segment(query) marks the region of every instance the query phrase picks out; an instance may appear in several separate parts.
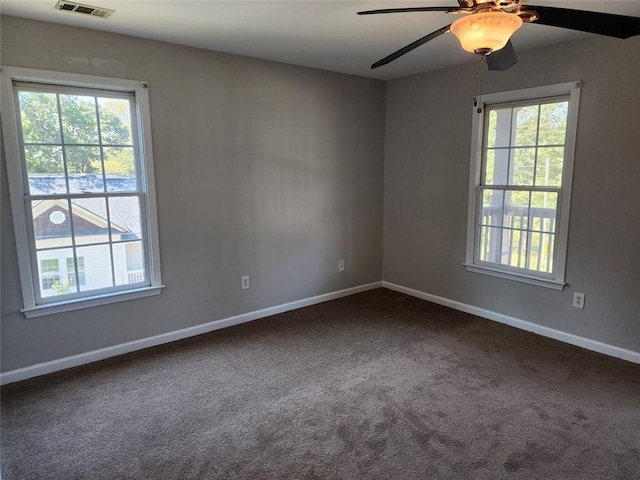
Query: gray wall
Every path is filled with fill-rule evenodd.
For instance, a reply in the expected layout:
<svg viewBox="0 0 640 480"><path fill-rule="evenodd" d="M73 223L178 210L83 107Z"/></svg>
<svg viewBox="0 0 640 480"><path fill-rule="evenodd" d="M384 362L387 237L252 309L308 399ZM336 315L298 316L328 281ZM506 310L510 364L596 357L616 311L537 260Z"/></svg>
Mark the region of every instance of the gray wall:
<svg viewBox="0 0 640 480"><path fill-rule="evenodd" d="M507 72L489 74L484 81L484 93L511 90L575 80L583 80L578 128L568 252L567 279L569 286L562 292L468 272L464 269L471 133L471 98L474 93L475 65L463 66L387 82L383 277L387 281L635 351L640 349L640 37L624 40L596 38L520 53L520 63ZM574 290L586 293L585 310L572 309L571 303Z"/></svg>
<svg viewBox="0 0 640 480"><path fill-rule="evenodd" d="M149 81L163 279L167 287L160 296L28 320L20 313L21 297L5 166L2 162L1 233L2 288L1 369L5 371L191 326L242 313L381 280L385 85L380 81L194 49L165 43L3 16L1 26L1 60L6 65L144 80ZM251 290L240 290L240 276L251 275ZM337 260L346 260L346 272L337 273Z"/></svg>
<svg viewBox="0 0 640 480"><path fill-rule="evenodd" d="M20 313L21 300L5 165L1 161L1 370L9 370L183 328L266 307L384 279L388 281L640 352L640 88L640 40L592 39L519 54L521 63L507 72L487 75L483 86L488 93L574 80L583 80L570 229L567 277L570 286L560 292L466 272L464 268L471 126L470 99L475 89L473 64L387 82L386 86L378 81L110 34L3 16L1 27L1 61L8 65L147 80L150 88L163 276L167 288L160 296L29 320ZM573 291L586 292L586 310L570 308ZM251 274L251 290L240 291L240 275ZM348 271L338 275L336 263L344 257ZM384 170L384 256L382 248L383 166Z"/></svg>

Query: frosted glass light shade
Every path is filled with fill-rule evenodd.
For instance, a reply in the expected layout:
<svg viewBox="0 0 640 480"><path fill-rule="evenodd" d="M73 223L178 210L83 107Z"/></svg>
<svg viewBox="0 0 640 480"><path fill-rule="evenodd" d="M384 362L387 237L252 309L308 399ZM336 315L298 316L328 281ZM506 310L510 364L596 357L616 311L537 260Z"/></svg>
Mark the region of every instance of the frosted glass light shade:
<svg viewBox="0 0 640 480"><path fill-rule="evenodd" d="M513 33L522 25L523 21L518 15L502 12L488 12L467 15L457 20L451 25L450 30L459 40L463 49L470 52L479 53L485 53L498 50L504 47Z"/></svg>

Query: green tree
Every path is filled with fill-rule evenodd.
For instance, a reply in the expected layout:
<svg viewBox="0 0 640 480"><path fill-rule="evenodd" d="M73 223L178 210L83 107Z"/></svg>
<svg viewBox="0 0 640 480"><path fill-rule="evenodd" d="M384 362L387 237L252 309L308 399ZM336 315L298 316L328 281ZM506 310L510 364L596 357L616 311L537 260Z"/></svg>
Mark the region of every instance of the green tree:
<svg viewBox="0 0 640 480"><path fill-rule="evenodd" d="M58 281L57 281L51 286L52 292L53 290L53 295L63 295L69 293L73 284L74 283L67 280L64 280L62 283Z"/></svg>
<svg viewBox="0 0 640 480"><path fill-rule="evenodd" d="M86 96L21 91L19 95L22 129L27 163L28 173L64 173L61 144L64 137L66 159L68 173L100 173L102 168L99 148L91 145L131 145L130 120L127 100L102 98ZM124 175L129 173L126 168L119 168Z"/></svg>

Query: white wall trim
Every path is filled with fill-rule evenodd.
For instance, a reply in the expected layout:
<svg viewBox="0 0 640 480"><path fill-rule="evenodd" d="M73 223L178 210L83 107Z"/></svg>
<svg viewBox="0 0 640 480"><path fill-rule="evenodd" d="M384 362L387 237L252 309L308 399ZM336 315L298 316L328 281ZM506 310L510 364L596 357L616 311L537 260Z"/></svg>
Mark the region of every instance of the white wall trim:
<svg viewBox="0 0 640 480"><path fill-rule="evenodd" d="M102 360L108 358L198 335L301 308L352 295L358 293L382 287L382 282L376 282L316 296L242 314L183 329L96 350L33 365L6 372L0 374L0 385L7 384Z"/></svg>
<svg viewBox="0 0 640 480"><path fill-rule="evenodd" d="M511 326L593 351L635 363L640 364L640 352L625 349L558 330L536 324L523 320L446 298L434 295L385 281L381 284L385 288L399 292L434 303L445 306L464 312Z"/></svg>

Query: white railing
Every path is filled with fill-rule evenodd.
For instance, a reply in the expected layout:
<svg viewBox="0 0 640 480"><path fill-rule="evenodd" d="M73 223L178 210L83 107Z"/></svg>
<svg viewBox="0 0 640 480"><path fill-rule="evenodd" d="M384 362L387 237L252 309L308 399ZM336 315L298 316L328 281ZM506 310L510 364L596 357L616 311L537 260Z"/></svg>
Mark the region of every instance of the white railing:
<svg viewBox="0 0 640 480"><path fill-rule="evenodd" d="M145 277L144 270L133 270L127 272L127 283L131 284L132 283L139 283L144 281Z"/></svg>
<svg viewBox="0 0 640 480"><path fill-rule="evenodd" d="M498 227L496 228L484 228L480 243L479 259L484 261L550 273L553 269L553 255L556 226L556 208L514 206L506 207L504 213L501 205L483 207L481 223L482 227Z"/></svg>

